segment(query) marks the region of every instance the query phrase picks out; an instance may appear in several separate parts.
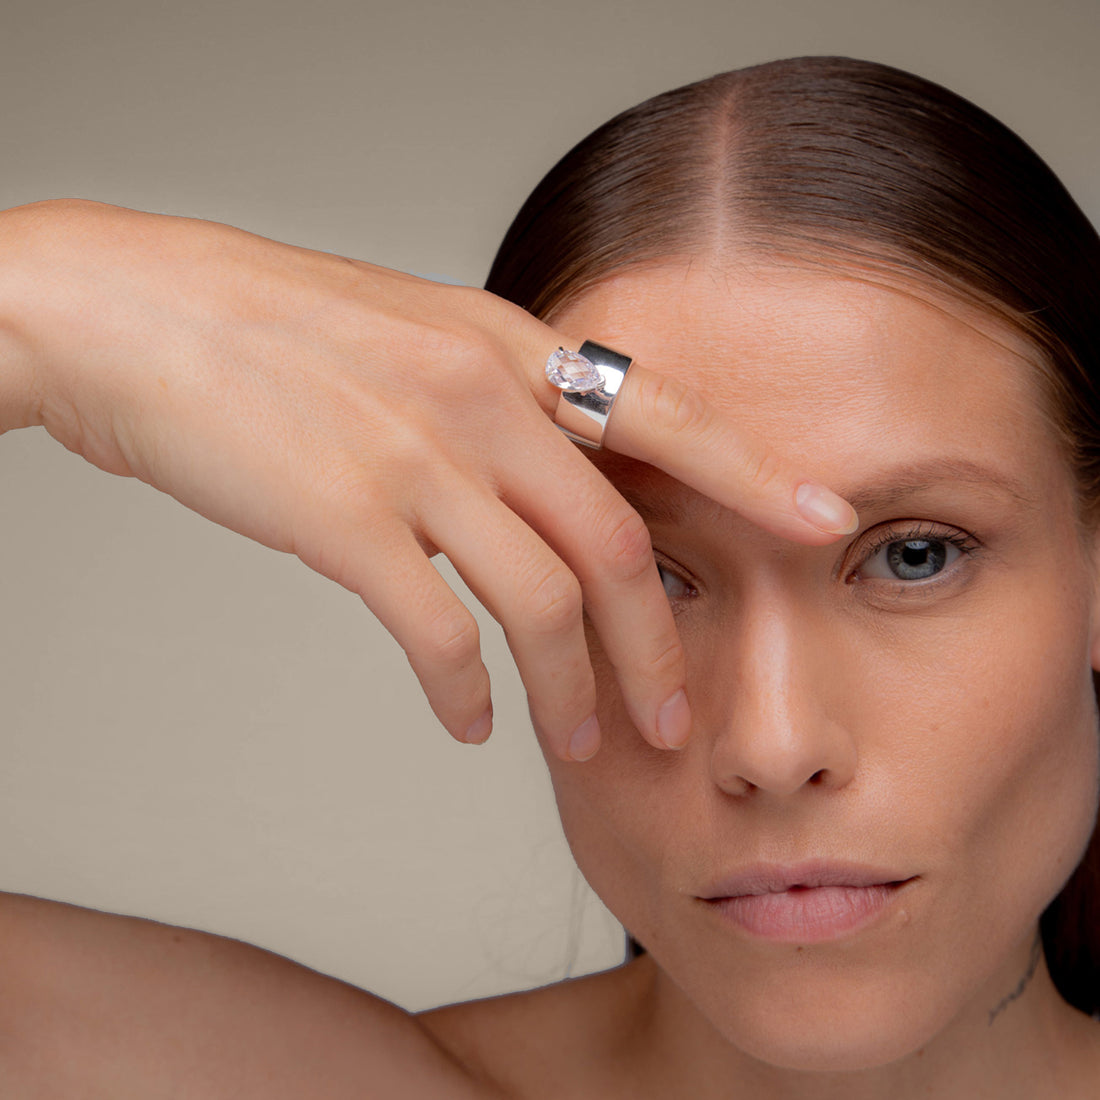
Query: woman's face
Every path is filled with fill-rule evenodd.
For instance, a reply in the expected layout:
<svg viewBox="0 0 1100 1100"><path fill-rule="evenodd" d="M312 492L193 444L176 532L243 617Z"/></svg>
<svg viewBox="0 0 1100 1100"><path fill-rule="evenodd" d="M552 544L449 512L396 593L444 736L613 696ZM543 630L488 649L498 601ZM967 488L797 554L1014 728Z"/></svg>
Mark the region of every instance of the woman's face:
<svg viewBox="0 0 1100 1100"><path fill-rule="evenodd" d="M729 1042L764 1062L802 1068L853 1068L884 1063L916 1050L953 1021L987 1022L1026 973L1038 916L1079 860L1095 816L1098 779L1096 716L1090 668L1099 650L1090 537L1078 528L1072 477L1043 413L1028 345L1007 326L946 297L918 296L837 271L774 265L714 268L673 265L619 276L596 287L554 319L559 330L631 352L641 363L690 382L737 423L765 438L858 507L859 533L824 549L784 542L650 468L604 452L599 463L647 521L686 652L694 737L682 752L656 751L633 729L594 636L604 748L584 765L549 760L566 835L589 882L659 964L658 985L682 1011L702 1013Z"/></svg>

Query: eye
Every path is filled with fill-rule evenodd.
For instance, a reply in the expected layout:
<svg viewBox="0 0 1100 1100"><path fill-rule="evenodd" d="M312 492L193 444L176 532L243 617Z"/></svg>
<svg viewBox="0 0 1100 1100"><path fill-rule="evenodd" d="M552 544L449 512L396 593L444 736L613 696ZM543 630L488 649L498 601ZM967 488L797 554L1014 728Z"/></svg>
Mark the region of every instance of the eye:
<svg viewBox="0 0 1100 1100"><path fill-rule="evenodd" d="M656 564L666 595L671 603L689 598L696 593L694 587L682 577L671 569L665 564L658 560Z"/></svg>
<svg viewBox="0 0 1100 1100"><path fill-rule="evenodd" d="M941 539L920 538L894 541L885 545L866 563L861 571L865 575L891 576L908 581L929 579L939 573L951 562L957 559L961 552L958 548Z"/></svg>
<svg viewBox="0 0 1100 1100"><path fill-rule="evenodd" d="M860 579L912 582L931 580L948 569L961 557L976 548L975 542L961 531L934 531L921 529L907 532L887 531L873 546L857 572Z"/></svg>

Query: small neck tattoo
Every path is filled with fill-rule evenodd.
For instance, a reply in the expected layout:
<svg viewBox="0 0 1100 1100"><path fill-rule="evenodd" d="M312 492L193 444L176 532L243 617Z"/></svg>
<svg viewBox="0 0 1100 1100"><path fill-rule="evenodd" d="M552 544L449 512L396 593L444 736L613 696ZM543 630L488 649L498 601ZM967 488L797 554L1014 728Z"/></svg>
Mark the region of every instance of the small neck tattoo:
<svg viewBox="0 0 1100 1100"><path fill-rule="evenodd" d="M1000 1014L1014 1001L1021 997L1027 988L1037 970L1039 962L1042 956L1042 943L1040 935L1037 933L1032 946L1027 969L1013 990L1000 1001L989 1013L988 1023L991 1027Z"/></svg>

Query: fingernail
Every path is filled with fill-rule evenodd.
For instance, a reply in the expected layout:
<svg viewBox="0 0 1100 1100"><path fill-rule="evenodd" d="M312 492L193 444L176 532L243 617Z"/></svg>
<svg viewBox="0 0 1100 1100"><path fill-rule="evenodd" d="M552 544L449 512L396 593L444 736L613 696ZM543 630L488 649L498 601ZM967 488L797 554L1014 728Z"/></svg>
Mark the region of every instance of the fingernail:
<svg viewBox="0 0 1100 1100"><path fill-rule="evenodd" d="M600 728L595 714L593 714L574 731L569 740L568 749L569 757L578 762L590 759L598 750L600 742Z"/></svg>
<svg viewBox="0 0 1100 1100"><path fill-rule="evenodd" d="M681 749L688 741L691 731L691 713L684 689L680 689L660 707L657 714L657 733L663 743L670 749Z"/></svg>
<svg viewBox="0 0 1100 1100"><path fill-rule="evenodd" d="M795 495L796 507L802 518L819 529L830 534L841 535L853 533L858 527L859 523L856 513L850 504L824 486L807 482L798 486Z"/></svg>
<svg viewBox="0 0 1100 1100"><path fill-rule="evenodd" d="M481 744L485 742L490 734L492 726L492 709L488 708L468 729L464 737L464 741L469 744Z"/></svg>

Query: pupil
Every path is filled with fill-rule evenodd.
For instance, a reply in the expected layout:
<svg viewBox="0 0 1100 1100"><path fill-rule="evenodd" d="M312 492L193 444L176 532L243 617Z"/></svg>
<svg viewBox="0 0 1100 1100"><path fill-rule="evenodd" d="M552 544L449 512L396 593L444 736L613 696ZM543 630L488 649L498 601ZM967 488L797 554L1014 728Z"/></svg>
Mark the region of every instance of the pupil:
<svg viewBox="0 0 1100 1100"><path fill-rule="evenodd" d="M929 547L925 542L915 543L906 543L902 552L902 558L905 563L910 566L918 566L923 564L927 560Z"/></svg>
<svg viewBox="0 0 1100 1100"><path fill-rule="evenodd" d="M946 548L941 540L911 539L893 543L888 547L887 556L891 570L901 579L923 579L933 576L944 567L946 560Z"/></svg>

